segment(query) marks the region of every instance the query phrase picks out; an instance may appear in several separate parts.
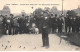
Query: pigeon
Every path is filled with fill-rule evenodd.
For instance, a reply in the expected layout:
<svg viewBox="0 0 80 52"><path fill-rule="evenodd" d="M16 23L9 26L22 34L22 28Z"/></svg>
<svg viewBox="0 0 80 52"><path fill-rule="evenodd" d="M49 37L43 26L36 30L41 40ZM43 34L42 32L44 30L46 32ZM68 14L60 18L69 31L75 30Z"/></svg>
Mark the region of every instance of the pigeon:
<svg viewBox="0 0 80 52"><path fill-rule="evenodd" d="M10 46L11 48L11 45Z"/></svg>
<svg viewBox="0 0 80 52"><path fill-rule="evenodd" d="M6 47L7 49L7 46Z"/></svg>
<svg viewBox="0 0 80 52"><path fill-rule="evenodd" d="M18 47L21 48L21 47L22 46Z"/></svg>
<svg viewBox="0 0 80 52"><path fill-rule="evenodd" d="M2 46L3 48L3 43Z"/></svg>
<svg viewBox="0 0 80 52"><path fill-rule="evenodd" d="M4 48L7 49L7 46Z"/></svg>
<svg viewBox="0 0 80 52"><path fill-rule="evenodd" d="M10 43L10 41L7 42Z"/></svg>
<svg viewBox="0 0 80 52"><path fill-rule="evenodd" d="M26 47L22 48L25 49L25 48Z"/></svg>
<svg viewBox="0 0 80 52"><path fill-rule="evenodd" d="M36 48L37 47L33 48L36 49Z"/></svg>
<svg viewBox="0 0 80 52"><path fill-rule="evenodd" d="M6 49L6 48L5 47L5 49Z"/></svg>

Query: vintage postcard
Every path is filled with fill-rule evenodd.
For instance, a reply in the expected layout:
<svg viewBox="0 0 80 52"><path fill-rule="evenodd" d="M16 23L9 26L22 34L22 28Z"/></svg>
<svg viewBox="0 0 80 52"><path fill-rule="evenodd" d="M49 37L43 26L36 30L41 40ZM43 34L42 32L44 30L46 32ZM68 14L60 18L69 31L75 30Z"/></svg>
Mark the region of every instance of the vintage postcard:
<svg viewBox="0 0 80 52"><path fill-rule="evenodd" d="M80 0L0 0L0 51L80 51Z"/></svg>

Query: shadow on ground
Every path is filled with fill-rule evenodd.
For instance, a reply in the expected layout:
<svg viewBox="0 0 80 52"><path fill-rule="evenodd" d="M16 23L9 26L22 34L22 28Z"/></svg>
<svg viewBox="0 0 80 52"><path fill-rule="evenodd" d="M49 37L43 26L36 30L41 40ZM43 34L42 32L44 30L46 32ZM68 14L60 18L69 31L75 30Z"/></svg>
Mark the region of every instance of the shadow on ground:
<svg viewBox="0 0 80 52"><path fill-rule="evenodd" d="M75 45L80 47L80 33L56 33L58 37L59 36L61 39L61 36L67 36L67 38L63 38L64 40L69 41L69 42L71 45Z"/></svg>

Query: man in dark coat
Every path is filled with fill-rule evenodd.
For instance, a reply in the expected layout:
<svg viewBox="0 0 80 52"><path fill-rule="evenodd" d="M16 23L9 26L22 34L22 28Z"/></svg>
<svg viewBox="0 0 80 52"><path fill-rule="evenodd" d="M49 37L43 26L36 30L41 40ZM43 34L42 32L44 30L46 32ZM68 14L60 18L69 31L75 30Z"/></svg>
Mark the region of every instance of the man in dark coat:
<svg viewBox="0 0 80 52"><path fill-rule="evenodd" d="M48 17L50 16L44 15L44 17L43 22L41 27L42 31L42 35L43 47L47 46L45 47L48 48L49 48L49 39L48 35L50 26L49 27L50 23L49 18Z"/></svg>
<svg viewBox="0 0 80 52"><path fill-rule="evenodd" d="M19 28L19 23L17 22L18 18L16 16L14 19L14 32L13 30L14 34L18 34Z"/></svg>
<svg viewBox="0 0 80 52"><path fill-rule="evenodd" d="M3 19L2 22L4 23L2 23L4 31L4 34L6 34L7 30L7 15L5 15L4 17L3 15Z"/></svg>
<svg viewBox="0 0 80 52"><path fill-rule="evenodd" d="M30 30L29 31L30 26L29 28L29 23L26 23L26 33L29 34Z"/></svg>
<svg viewBox="0 0 80 52"><path fill-rule="evenodd" d="M69 16L67 17L65 17L65 28L66 32L69 32L71 31L71 21ZM69 27L69 31L68 30Z"/></svg>
<svg viewBox="0 0 80 52"><path fill-rule="evenodd" d="M76 18L72 18L71 20L72 32L76 32Z"/></svg>
<svg viewBox="0 0 80 52"><path fill-rule="evenodd" d="M61 33L62 31L63 24L63 20L60 16L60 19L59 17L57 21L58 27L58 32Z"/></svg>
<svg viewBox="0 0 80 52"><path fill-rule="evenodd" d="M26 16L22 15L23 16L18 19L19 27L19 32L20 34L24 33L25 25L25 17Z"/></svg>
<svg viewBox="0 0 80 52"><path fill-rule="evenodd" d="M76 32L79 32L80 24L80 18L77 16L76 15L76 20L75 21L76 25L75 29L76 27Z"/></svg>
<svg viewBox="0 0 80 52"><path fill-rule="evenodd" d="M7 18L7 27L9 35L13 34L14 35L13 29L14 31L14 27L13 23L14 25L13 19L13 15L11 13L9 18Z"/></svg>
<svg viewBox="0 0 80 52"><path fill-rule="evenodd" d="M56 13L54 18L52 14L52 16L50 20L51 21L52 33L55 33L57 28L57 15Z"/></svg>
<svg viewBox="0 0 80 52"><path fill-rule="evenodd" d="M24 22L24 33L29 33L29 26L28 17L25 17Z"/></svg>

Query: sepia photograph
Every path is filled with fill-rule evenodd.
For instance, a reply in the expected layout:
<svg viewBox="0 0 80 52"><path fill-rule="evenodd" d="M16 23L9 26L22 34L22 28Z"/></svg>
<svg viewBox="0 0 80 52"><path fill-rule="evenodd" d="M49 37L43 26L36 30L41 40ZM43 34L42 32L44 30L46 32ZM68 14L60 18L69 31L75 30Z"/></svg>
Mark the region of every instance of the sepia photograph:
<svg viewBox="0 0 80 52"><path fill-rule="evenodd" d="M80 0L0 0L0 51L80 51Z"/></svg>

